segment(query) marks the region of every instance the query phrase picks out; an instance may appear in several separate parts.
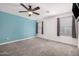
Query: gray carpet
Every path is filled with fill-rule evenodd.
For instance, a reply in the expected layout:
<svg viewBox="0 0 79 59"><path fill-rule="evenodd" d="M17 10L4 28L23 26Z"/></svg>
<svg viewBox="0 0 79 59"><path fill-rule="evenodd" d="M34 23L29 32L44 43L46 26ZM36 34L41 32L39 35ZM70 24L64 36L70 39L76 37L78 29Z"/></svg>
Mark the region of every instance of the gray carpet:
<svg viewBox="0 0 79 59"><path fill-rule="evenodd" d="M2 45L0 47L0 56L78 56L79 54L79 49L77 47L73 46L60 43L48 40L43 39L45 40L38 38L34 38L32 39L26 40L13 43Z"/></svg>

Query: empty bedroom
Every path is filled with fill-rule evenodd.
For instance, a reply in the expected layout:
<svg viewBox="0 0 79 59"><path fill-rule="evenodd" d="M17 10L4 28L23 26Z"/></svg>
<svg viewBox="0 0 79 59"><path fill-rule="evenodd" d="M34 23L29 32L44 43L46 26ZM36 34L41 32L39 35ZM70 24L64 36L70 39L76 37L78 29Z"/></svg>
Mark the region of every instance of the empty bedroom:
<svg viewBox="0 0 79 59"><path fill-rule="evenodd" d="M79 30L78 32L79 28L79 3L0 3L0 56L79 56Z"/></svg>

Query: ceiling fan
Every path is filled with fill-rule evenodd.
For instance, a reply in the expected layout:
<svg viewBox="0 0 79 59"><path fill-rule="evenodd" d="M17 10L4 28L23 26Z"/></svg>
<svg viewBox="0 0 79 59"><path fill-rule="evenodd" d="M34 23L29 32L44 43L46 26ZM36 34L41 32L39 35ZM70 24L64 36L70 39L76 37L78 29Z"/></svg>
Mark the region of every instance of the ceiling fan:
<svg viewBox="0 0 79 59"><path fill-rule="evenodd" d="M25 11L19 11L19 13L27 12L29 16L33 15L31 14L40 15L39 13L35 12L35 11L40 9L40 7L38 6L33 9L32 10L32 6L30 5L27 7L22 3L19 4L27 10Z"/></svg>

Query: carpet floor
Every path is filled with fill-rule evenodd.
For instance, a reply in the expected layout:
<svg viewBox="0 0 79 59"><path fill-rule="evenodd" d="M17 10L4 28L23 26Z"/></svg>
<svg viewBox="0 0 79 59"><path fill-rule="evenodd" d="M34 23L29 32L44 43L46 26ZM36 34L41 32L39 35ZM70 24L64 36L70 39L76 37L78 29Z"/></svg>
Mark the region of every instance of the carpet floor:
<svg viewBox="0 0 79 59"><path fill-rule="evenodd" d="M6 44L4 45L0 45L0 56L79 56L79 49L75 46L67 45L62 43L56 42L49 40L47 40L39 38L32 38L34 39L25 40L13 43Z"/></svg>

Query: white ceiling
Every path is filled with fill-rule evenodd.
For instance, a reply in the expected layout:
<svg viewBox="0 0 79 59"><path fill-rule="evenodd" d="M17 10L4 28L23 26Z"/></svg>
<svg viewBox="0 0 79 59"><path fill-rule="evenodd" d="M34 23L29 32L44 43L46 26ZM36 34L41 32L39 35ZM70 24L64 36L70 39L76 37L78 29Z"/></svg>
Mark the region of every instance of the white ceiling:
<svg viewBox="0 0 79 59"><path fill-rule="evenodd" d="M19 3L3 3L1 4L0 2L0 11L2 11L10 13L24 17L34 19L32 20L37 20L44 17L56 15L61 14L63 13L72 11L72 3L30 3L31 6L32 4L32 8L36 8L34 7L39 6L40 8L40 10L36 11L36 12L40 13L39 17L38 15L34 15L34 13L31 17L27 16L27 13L20 13L17 11L21 11L26 10L26 9L22 7ZM30 4L28 3L23 3L27 6Z"/></svg>

